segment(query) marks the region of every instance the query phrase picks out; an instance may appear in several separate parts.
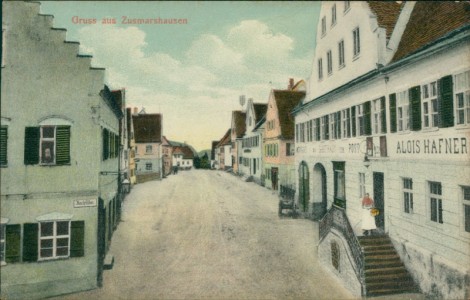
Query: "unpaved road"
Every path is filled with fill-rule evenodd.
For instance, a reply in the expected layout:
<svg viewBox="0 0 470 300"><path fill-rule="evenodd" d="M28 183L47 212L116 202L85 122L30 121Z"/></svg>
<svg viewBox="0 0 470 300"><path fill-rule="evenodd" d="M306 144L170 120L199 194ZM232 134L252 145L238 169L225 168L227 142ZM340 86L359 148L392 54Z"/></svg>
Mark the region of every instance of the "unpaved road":
<svg viewBox="0 0 470 300"><path fill-rule="evenodd" d="M164 180L136 185L124 202L122 220L113 237L110 253L115 257L114 269L104 272L104 285L101 289L65 296L60 299L263 299L347 299L353 296L319 266L316 258L317 224L308 220L283 218L277 216L277 196L270 191L253 183L245 183L235 176L219 171L193 170L179 173Z"/></svg>

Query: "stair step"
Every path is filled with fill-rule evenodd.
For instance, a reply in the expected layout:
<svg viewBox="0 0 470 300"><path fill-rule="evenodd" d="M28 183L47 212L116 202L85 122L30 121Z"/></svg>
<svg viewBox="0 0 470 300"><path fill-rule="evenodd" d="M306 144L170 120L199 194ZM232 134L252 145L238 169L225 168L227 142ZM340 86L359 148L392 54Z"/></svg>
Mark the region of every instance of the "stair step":
<svg viewBox="0 0 470 300"><path fill-rule="evenodd" d="M365 256L365 261L366 265L370 263L379 262L383 262L396 261L401 262L400 257L396 254L392 254L388 255L373 255Z"/></svg>
<svg viewBox="0 0 470 300"><path fill-rule="evenodd" d="M376 269L365 269L365 274L366 278L370 276L374 276L383 275L390 274L388 275L396 274L407 273L407 272L406 268L402 265L400 266L386 268Z"/></svg>
<svg viewBox="0 0 470 300"><path fill-rule="evenodd" d="M364 256L366 257L370 256L383 255L391 255L396 254L396 251L392 248L383 248L379 249L363 249Z"/></svg>
<svg viewBox="0 0 470 300"><path fill-rule="evenodd" d="M386 288L405 288L414 287L414 282L410 279L412 278L406 278L403 280L388 280L380 282L372 282L367 284L367 290L374 290Z"/></svg>
<svg viewBox="0 0 470 300"><path fill-rule="evenodd" d="M359 242L363 247L368 246L377 246L388 245L393 246L393 245L390 240L386 239L367 239L365 240L359 240Z"/></svg>
<svg viewBox="0 0 470 300"><path fill-rule="evenodd" d="M388 273L370 276L366 276L365 278L366 284L378 282L393 281L413 281L412 277L406 272L401 272L403 273L396 273L388 274Z"/></svg>
<svg viewBox="0 0 470 300"><path fill-rule="evenodd" d="M366 270L375 269L386 269L398 267L403 266L404 265L399 260L397 261L376 261L366 264L365 267Z"/></svg>
<svg viewBox="0 0 470 300"><path fill-rule="evenodd" d="M407 286L405 287L394 287L380 288L371 290L367 290L366 293L367 296L377 296L391 294L413 293L415 293L419 292L419 288L418 290L415 286Z"/></svg>

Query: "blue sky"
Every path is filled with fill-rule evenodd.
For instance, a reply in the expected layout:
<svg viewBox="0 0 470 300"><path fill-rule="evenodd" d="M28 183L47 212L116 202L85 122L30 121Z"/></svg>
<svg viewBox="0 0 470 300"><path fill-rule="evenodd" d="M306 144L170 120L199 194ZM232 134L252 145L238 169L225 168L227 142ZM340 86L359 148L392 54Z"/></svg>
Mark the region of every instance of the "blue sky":
<svg viewBox="0 0 470 300"><path fill-rule="evenodd" d="M286 88L289 77L305 80L310 75L315 43L315 36L320 6L319 2L184 2L119 1L69 2L41 1L41 13L54 15L54 26L68 29L67 40L80 41L82 54L93 54L92 66L106 68L106 83L112 88L126 87L128 105L140 108L145 107L147 113L163 113L163 134L172 140L185 141L199 150L210 148L211 141L220 139L230 126L231 110L240 109L237 96L244 95L259 103L266 103L271 88ZM171 25L144 24L136 25L120 24L123 16L130 18L170 18L187 19L187 24ZM96 24L73 24L73 16L83 19L96 19ZM115 18L117 25L101 24L103 18Z"/></svg>

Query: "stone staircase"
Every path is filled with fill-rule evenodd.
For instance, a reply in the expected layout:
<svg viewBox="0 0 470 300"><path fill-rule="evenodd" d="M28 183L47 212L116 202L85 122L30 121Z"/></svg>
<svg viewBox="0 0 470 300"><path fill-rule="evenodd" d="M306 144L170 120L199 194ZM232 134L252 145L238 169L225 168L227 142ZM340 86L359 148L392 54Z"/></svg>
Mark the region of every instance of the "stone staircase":
<svg viewBox="0 0 470 300"><path fill-rule="evenodd" d="M364 236L358 237L358 239L364 254L364 269L366 289L366 296L377 296L390 294L411 293L419 292L419 289L403 264L390 239L387 235L379 235L375 236Z"/></svg>

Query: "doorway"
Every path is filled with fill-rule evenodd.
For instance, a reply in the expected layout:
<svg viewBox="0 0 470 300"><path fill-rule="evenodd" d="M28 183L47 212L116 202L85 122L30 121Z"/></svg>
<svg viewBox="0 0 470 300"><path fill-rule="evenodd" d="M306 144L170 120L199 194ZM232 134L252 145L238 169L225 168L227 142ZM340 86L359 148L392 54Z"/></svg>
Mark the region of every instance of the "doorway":
<svg viewBox="0 0 470 300"><path fill-rule="evenodd" d="M271 169L271 173L272 189L274 190L278 190L278 168L276 167L272 167Z"/></svg>
<svg viewBox="0 0 470 300"><path fill-rule="evenodd" d="M318 163L314 165L312 177L313 189L312 199L313 203L313 216L314 220L320 220L325 214L327 210L327 182L326 171L322 164Z"/></svg>
<svg viewBox="0 0 470 300"><path fill-rule="evenodd" d="M375 218L377 228L384 232L385 232L384 215L385 214L384 207L384 174L380 172L373 172L373 190L375 206L381 212Z"/></svg>

